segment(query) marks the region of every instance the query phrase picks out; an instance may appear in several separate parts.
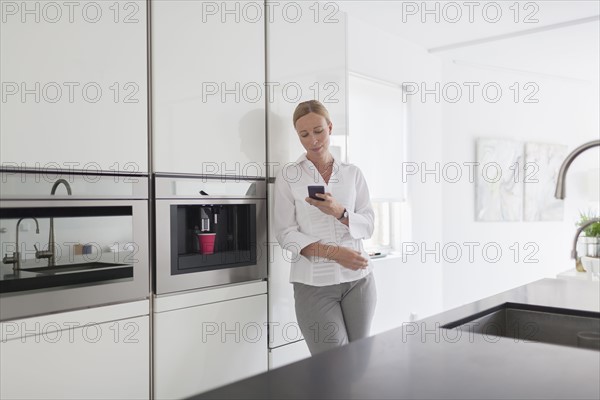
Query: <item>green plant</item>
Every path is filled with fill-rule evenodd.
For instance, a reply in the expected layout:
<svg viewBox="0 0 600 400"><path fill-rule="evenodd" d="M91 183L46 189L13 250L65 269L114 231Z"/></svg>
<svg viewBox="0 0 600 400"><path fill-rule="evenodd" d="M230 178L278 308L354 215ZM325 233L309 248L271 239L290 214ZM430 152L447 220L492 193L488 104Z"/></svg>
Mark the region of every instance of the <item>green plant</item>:
<svg viewBox="0 0 600 400"><path fill-rule="evenodd" d="M595 222L584 229L584 233L586 237L600 237L600 222ZM591 210L586 211L588 212L580 212L580 218L576 226L581 226L590 220L599 217L596 213Z"/></svg>

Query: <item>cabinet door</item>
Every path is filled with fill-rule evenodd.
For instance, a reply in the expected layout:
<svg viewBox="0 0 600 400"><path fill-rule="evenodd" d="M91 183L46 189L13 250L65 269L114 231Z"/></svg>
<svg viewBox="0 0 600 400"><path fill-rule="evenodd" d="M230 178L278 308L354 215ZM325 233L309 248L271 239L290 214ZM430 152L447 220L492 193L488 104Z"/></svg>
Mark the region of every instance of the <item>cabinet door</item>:
<svg viewBox="0 0 600 400"><path fill-rule="evenodd" d="M154 393L157 399L183 398L243 379L268 370L266 317L267 295L254 296L163 312L155 314L154 325Z"/></svg>
<svg viewBox="0 0 600 400"><path fill-rule="evenodd" d="M267 41L268 121L268 162L275 167L269 169L270 175L276 174L280 166L296 160L303 151L292 123L293 112L299 102L315 99L320 100L329 111L333 126L330 150L335 157L345 161L345 141L347 133L346 98L347 69L346 62L346 17L335 2L306 2L283 1L274 3L268 8Z"/></svg>
<svg viewBox="0 0 600 400"><path fill-rule="evenodd" d="M265 176L265 119L264 6L262 2L247 1L229 2L195 1L152 1L152 57L154 169L158 172L193 173L210 175Z"/></svg>
<svg viewBox="0 0 600 400"><path fill-rule="evenodd" d="M3 322L3 339L0 343L0 399L149 399L150 378L149 334L149 315L98 324L72 320L44 320L36 322L31 318L27 324ZM13 336L15 328L18 332L18 339Z"/></svg>
<svg viewBox="0 0 600 400"><path fill-rule="evenodd" d="M270 370L305 359L311 356L309 349L304 340L282 346L269 350L269 368Z"/></svg>
<svg viewBox="0 0 600 400"><path fill-rule="evenodd" d="M273 224L274 216L273 200L274 202L273 184L268 185L269 193L268 197L269 205L269 227L268 234L271 239L268 269L269 291L268 290L269 302L269 322L270 330L269 347L273 348L290 344L303 339L297 320L295 310L295 303L293 287L289 280L290 276L291 262L293 258L292 253L284 249L276 242Z"/></svg>
<svg viewBox="0 0 600 400"><path fill-rule="evenodd" d="M28 167L42 170L59 168L70 170L128 172L147 171L147 98L146 1L115 1L91 2L2 2L2 21L0 25L0 79L2 83L2 99L0 103L0 158L4 167Z"/></svg>

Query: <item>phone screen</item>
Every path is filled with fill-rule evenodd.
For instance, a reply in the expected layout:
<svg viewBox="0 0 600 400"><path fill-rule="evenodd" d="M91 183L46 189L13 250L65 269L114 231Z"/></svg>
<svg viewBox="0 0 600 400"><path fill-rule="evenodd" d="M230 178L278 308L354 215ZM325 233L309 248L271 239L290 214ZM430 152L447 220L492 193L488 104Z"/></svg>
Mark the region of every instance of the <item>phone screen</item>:
<svg viewBox="0 0 600 400"><path fill-rule="evenodd" d="M308 189L309 197L316 200L324 201L324 199L316 197L315 194L318 193L324 194L325 192L325 190L324 186L320 185L315 185L317 186L308 186Z"/></svg>

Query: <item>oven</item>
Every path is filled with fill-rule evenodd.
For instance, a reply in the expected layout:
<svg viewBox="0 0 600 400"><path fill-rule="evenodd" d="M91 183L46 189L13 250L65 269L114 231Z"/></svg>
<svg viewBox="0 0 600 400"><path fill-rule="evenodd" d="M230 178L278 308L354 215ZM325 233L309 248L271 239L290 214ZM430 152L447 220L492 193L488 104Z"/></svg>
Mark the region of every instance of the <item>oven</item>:
<svg viewBox="0 0 600 400"><path fill-rule="evenodd" d="M2 170L0 186L0 236L2 255L0 267L0 321L149 298L150 286L148 203L148 177L138 176L77 174L58 171Z"/></svg>
<svg viewBox="0 0 600 400"><path fill-rule="evenodd" d="M267 247L266 180L260 179L207 177L186 175L168 175L156 174L154 179L155 197L155 234L156 260L154 290L156 294L161 294L242 282L267 279Z"/></svg>

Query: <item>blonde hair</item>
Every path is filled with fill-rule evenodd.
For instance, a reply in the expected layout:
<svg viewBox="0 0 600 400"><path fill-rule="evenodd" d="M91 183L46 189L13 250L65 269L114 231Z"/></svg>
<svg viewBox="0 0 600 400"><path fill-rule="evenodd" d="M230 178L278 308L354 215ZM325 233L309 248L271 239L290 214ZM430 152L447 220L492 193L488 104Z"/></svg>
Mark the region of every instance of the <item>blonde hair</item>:
<svg viewBox="0 0 600 400"><path fill-rule="evenodd" d="M314 113L324 117L327 123L331 123L330 117L328 111L322 103L316 100L310 100L301 103L297 106L293 114L293 122L294 128L297 121L302 117L310 113Z"/></svg>

